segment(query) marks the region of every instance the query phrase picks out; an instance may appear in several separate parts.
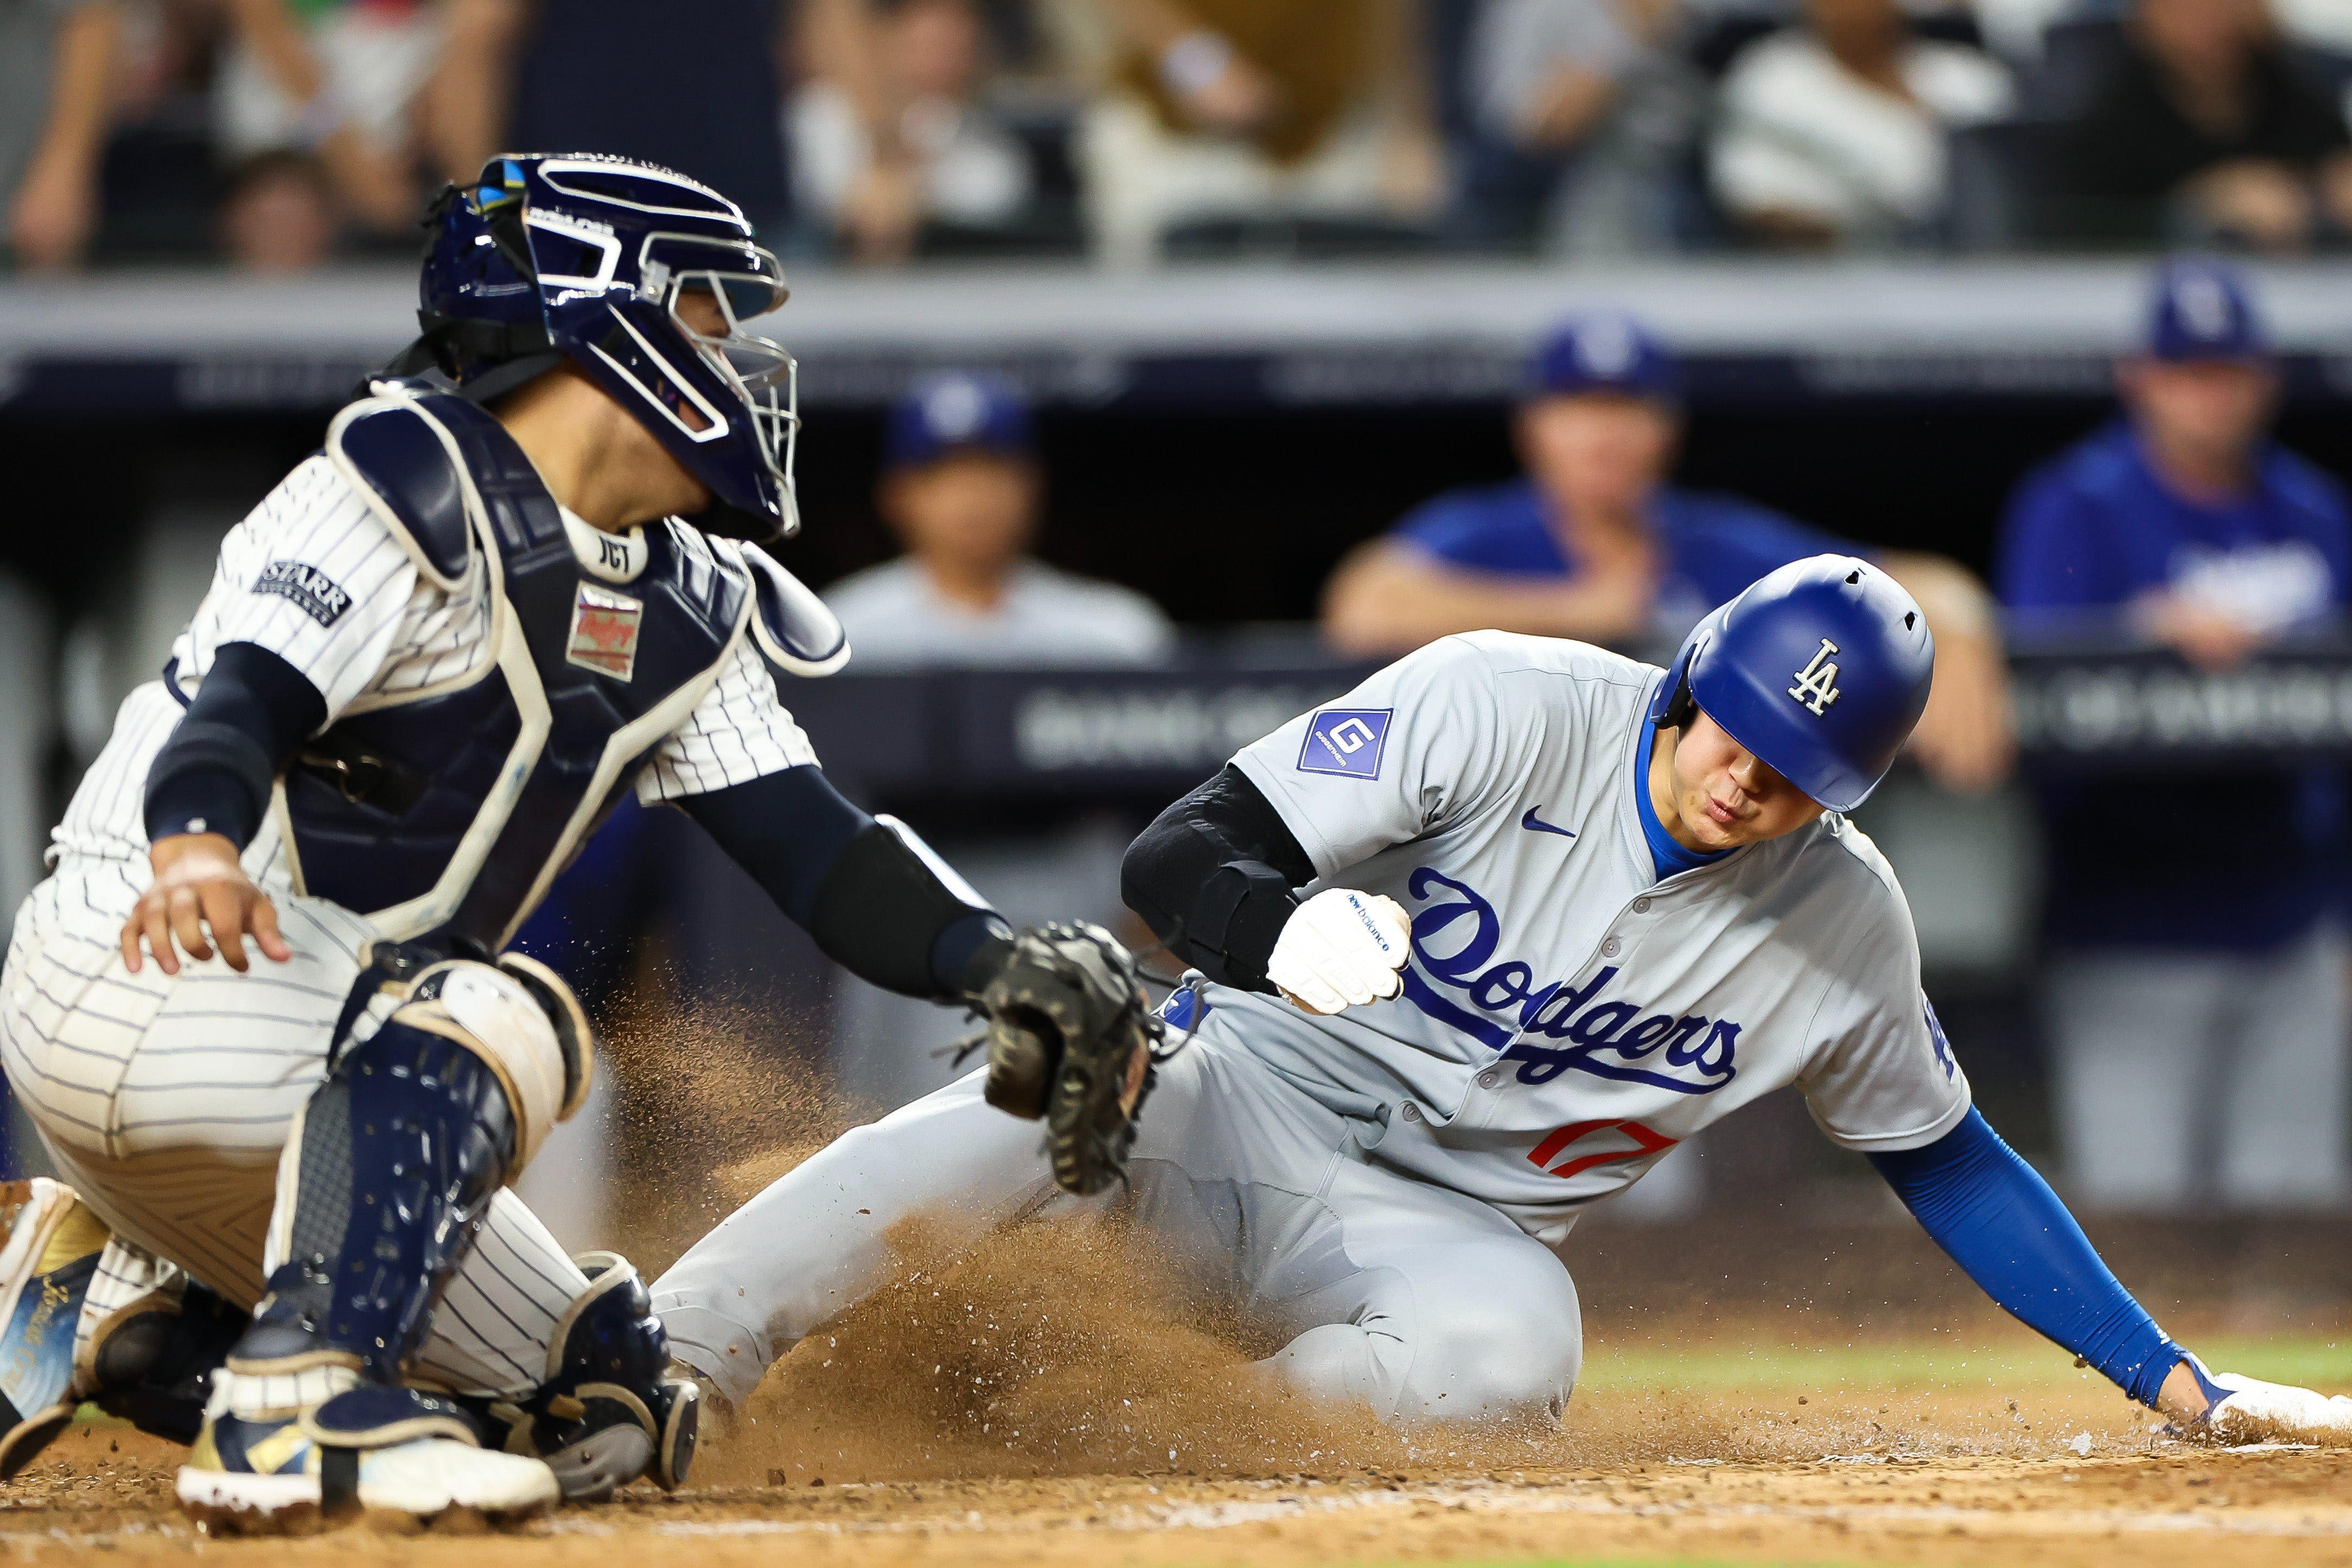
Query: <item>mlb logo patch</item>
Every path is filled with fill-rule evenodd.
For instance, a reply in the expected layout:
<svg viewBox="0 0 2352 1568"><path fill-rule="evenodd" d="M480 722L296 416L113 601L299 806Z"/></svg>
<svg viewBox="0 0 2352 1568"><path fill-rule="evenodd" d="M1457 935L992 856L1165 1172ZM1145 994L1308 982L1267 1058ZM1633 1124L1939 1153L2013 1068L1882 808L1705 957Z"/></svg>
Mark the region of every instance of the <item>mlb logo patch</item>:
<svg viewBox="0 0 2352 1568"><path fill-rule="evenodd" d="M1393 710L1326 710L1316 714L1310 721L1297 765L1298 771L1376 780L1380 774L1385 746L1386 733L1393 715Z"/></svg>
<svg viewBox="0 0 2352 1568"><path fill-rule="evenodd" d="M625 681L632 680L643 612L641 600L584 583L579 588L566 655L567 661Z"/></svg>

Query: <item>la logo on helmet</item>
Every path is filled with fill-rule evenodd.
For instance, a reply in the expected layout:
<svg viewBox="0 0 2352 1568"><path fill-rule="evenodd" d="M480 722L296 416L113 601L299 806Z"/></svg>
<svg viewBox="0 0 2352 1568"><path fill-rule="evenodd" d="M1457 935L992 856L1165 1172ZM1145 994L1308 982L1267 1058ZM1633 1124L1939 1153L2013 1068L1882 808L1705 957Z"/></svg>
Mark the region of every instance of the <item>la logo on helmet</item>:
<svg viewBox="0 0 2352 1568"><path fill-rule="evenodd" d="M1822 638L1819 648L1806 667L1793 675L1796 684L1788 689L1788 694L1818 716L1823 716L1827 707L1836 701L1841 694L1835 685L1839 673L1839 666L1828 658L1839 652L1838 645L1827 638Z"/></svg>

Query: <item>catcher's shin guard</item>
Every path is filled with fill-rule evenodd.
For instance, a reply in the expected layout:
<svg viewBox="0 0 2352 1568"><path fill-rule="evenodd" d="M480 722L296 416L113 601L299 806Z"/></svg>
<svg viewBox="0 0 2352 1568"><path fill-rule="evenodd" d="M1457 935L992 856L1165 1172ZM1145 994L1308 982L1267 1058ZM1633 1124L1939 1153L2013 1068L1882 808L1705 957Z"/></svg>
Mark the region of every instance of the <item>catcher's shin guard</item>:
<svg viewBox="0 0 2352 1568"><path fill-rule="evenodd" d="M406 949L379 954L354 994L352 1021L383 1020L341 1053L298 1121L283 1158L268 1253L274 1264L251 1325L230 1352L194 1455L181 1475L182 1503L204 1517L268 1516L312 1507L330 1515L367 1505L424 1512L462 1502L487 1511L517 1516L554 1499L552 1479L509 1472L519 1461L484 1456L472 1474L446 1449L475 1445L479 1431L456 1403L397 1385L431 1330L431 1313L481 1230L492 1197L572 1104L571 1087L585 1078L568 1049L587 1045L522 977L470 959L418 963Z"/></svg>
<svg viewBox="0 0 2352 1568"><path fill-rule="evenodd" d="M667 1336L634 1267L617 1254L597 1251L575 1259L592 1283L566 1311L552 1337L544 1383L522 1402L467 1400L492 1432L504 1429L506 1452L538 1456L554 1470L567 1500L605 1500L618 1486L649 1473L665 1489L674 1489L688 1478L698 1433L700 1391L693 1380L672 1373Z"/></svg>
<svg viewBox="0 0 2352 1568"><path fill-rule="evenodd" d="M500 968L464 959L428 963L404 980L399 952L373 967L362 986L388 969L403 997L372 1035L344 1049L300 1118L283 1163L268 1252L276 1261L253 1326L229 1358L231 1371L258 1376L341 1365L373 1384L395 1384L429 1331L431 1310L478 1233L493 1194L521 1167L567 1107L572 1072L562 1028L534 989Z"/></svg>

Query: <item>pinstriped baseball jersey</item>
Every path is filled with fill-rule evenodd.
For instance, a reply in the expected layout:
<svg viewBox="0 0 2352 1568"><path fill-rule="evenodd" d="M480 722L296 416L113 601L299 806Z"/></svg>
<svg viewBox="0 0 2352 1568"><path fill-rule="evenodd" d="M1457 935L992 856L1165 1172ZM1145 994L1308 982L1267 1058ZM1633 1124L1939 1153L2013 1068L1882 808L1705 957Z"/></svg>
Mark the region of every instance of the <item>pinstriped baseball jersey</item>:
<svg viewBox="0 0 2352 1568"><path fill-rule="evenodd" d="M164 1278L176 1266L242 1305L259 1296L278 1159L292 1121L325 1078L328 1041L375 931L360 912L297 891L277 811L245 852L247 869L272 896L294 960L236 973L216 958L166 976L152 962L129 973L115 946L121 923L151 880L142 802L151 764L223 645L242 640L271 650L313 680L332 721L474 679L492 658L497 614L489 563L478 546L459 574L430 574L327 457L303 462L225 539L211 587L175 647L167 679L141 685L123 703L109 742L79 787L47 853L52 873L21 907L0 984L0 1064L63 1173L117 1233L109 1276ZM549 1336L588 1281L519 1199L499 1193L482 1237L442 1300L417 1370L459 1389L515 1395L544 1376ZM770 667L740 626L707 689L645 760L635 788L650 803L714 790L815 759L780 700ZM655 550L644 533L606 535L562 514L583 583L625 588L646 573ZM665 523L663 543L686 572L741 547Z"/></svg>
<svg viewBox="0 0 2352 1568"><path fill-rule="evenodd" d="M1706 1125L1778 1087L1798 1084L1822 1130L1846 1148L1891 1152L1932 1142L1966 1114L1969 1089L1921 993L1915 930L1894 873L1864 835L1833 813L1794 833L1660 880L1641 823L1647 710L1662 671L1578 643L1488 632L1444 639L1394 664L1328 708L1297 718L1235 757L1309 853L1319 881L1392 897L1412 919L1412 944L1401 996L1324 1019L1265 995L1212 987L1206 1030L1238 1042L1321 1102L1358 1120L1375 1156L1496 1205L1546 1240L1563 1235L1579 1209L1620 1189Z"/></svg>
<svg viewBox="0 0 2352 1568"><path fill-rule="evenodd" d="M309 677L325 698L329 721L474 675L493 656L488 576L478 552L454 590L423 575L406 550L324 455L300 465L224 539L212 586L175 646L170 669L183 698L192 697L222 645L241 640L269 649ZM780 701L773 678L749 638L739 638L713 687L656 751L635 784L639 797L650 805L711 791L816 760L807 738ZM148 768L183 710L161 680L141 687L124 702L109 744L78 789L47 853L53 868L103 872L87 891L126 914L147 881L143 796ZM643 538L604 534L565 514L584 572L593 580L626 584L645 569ZM275 813L247 849L247 868L274 894L292 888ZM666 523L673 547L690 554L740 552L743 546Z"/></svg>

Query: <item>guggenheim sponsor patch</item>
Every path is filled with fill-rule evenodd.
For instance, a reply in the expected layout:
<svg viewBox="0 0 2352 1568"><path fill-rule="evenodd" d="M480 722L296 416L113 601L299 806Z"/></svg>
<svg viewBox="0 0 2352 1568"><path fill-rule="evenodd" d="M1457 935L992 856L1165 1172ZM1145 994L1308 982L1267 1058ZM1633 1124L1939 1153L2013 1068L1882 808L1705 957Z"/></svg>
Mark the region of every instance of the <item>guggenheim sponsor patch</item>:
<svg viewBox="0 0 2352 1568"><path fill-rule="evenodd" d="M299 561L280 560L266 566L251 589L255 594L277 595L291 602L323 627L333 626L352 605L352 595L320 570Z"/></svg>

